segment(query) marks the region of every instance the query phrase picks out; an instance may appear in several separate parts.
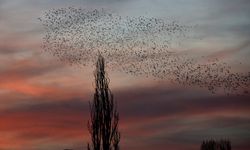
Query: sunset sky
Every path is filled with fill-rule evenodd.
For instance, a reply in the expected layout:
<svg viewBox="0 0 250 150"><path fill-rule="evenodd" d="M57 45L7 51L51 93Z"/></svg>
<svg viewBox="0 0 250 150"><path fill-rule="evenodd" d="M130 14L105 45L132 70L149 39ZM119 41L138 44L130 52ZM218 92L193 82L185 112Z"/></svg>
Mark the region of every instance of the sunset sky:
<svg viewBox="0 0 250 150"><path fill-rule="evenodd" d="M80 67L68 65L47 53L41 48L44 30L38 19L48 9L65 7L100 8L109 9L122 15L135 16L141 15L173 19L185 24L194 26L194 30L190 32L190 37L174 49L197 55L202 55L209 58L214 57L227 62L235 72L250 73L250 0L244 0L108 0L0 0L0 150L62 150L68 148L76 150L85 149L90 138L87 128L87 122L89 118L89 101L93 100L94 86L93 66ZM233 150L250 150L250 94L242 95L227 95L221 92L213 94L206 89L193 86L185 86L172 83L167 80L162 80L144 76L134 76L114 70L107 70L110 80L110 87L118 104L118 109L120 114L121 150L199 150L203 139L230 139Z"/></svg>

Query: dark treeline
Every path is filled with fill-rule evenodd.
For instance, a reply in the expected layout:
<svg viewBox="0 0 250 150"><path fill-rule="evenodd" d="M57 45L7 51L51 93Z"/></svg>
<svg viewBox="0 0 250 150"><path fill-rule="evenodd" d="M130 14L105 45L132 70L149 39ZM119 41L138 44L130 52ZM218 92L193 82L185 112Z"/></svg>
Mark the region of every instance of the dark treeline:
<svg viewBox="0 0 250 150"><path fill-rule="evenodd" d="M210 139L212 140L206 140L202 142L201 146L201 150L231 150L231 142L228 140L217 140L219 141L214 140Z"/></svg>

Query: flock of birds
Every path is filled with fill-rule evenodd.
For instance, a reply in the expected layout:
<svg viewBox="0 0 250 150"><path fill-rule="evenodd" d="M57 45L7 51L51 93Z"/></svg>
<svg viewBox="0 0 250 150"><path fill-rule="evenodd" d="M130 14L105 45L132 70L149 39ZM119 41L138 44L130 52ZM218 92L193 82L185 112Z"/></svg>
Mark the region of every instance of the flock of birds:
<svg viewBox="0 0 250 150"><path fill-rule="evenodd" d="M170 50L171 46L186 38L186 34L192 27L180 24L174 21L169 22L163 19L142 16L134 17L124 17L103 9L99 10L87 10L79 8L69 8L53 9L45 12L43 16L39 18L46 30L46 33L43 40L43 46L44 50L49 52L63 61L75 65L83 66L95 63L100 54L104 57L109 69L122 71L132 75L137 75L150 76L163 79L167 79L180 84L207 88L210 92L223 91L228 94L234 93L237 94L248 94L250 79L250 72L245 74L233 72L229 65L216 59L203 62L198 61L203 58L198 59L188 55L184 55Z"/></svg>

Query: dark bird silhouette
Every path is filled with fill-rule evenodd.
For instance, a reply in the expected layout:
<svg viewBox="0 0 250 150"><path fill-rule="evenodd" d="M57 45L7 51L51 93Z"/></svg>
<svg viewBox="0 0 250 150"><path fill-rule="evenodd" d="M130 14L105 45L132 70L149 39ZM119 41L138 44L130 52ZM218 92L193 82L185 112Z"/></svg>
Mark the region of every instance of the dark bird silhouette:
<svg viewBox="0 0 250 150"><path fill-rule="evenodd" d="M192 27L180 24L175 21L169 21L158 18L141 16L135 17L122 16L103 9L99 10L96 9L92 10L78 9L70 7L69 8L53 9L45 12L43 16L39 18L44 26L46 31L43 41L43 46L44 50L59 58L62 61L79 66L83 66L96 63L95 62L100 53L109 64L108 68L112 70L118 70L136 76L141 75L154 77L158 79L167 79L179 84L191 86L196 86L206 88L213 93L223 90L227 94L248 94L250 82L250 72L246 73L240 73L234 72L228 64L216 59L211 60L201 63L199 60L205 57L193 57L189 55L184 55L177 52L170 51L171 45L180 39L187 38L186 34Z"/></svg>

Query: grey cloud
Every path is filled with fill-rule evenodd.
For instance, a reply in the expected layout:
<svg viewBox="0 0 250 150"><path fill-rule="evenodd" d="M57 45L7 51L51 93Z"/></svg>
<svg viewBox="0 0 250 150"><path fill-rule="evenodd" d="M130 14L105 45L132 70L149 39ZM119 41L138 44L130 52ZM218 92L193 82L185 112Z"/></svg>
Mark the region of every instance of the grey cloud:
<svg viewBox="0 0 250 150"><path fill-rule="evenodd" d="M89 108L89 103L86 101L82 100L79 98L73 98L66 100L62 101L54 100L43 102L42 98L41 101L34 104L31 104L21 105L5 110L1 111L0 114L1 116L13 114L25 114L29 113L33 114L40 113L64 113L61 115L67 115L67 113L80 113L85 115Z"/></svg>
<svg viewBox="0 0 250 150"><path fill-rule="evenodd" d="M195 122L192 127L184 130L178 131L177 132L172 134L167 137L170 140L174 141L178 141L182 143L192 143L199 144L202 140L214 138L215 139L223 139L223 138L232 140L232 142L236 145L244 143L246 144L248 141L246 140L250 138L249 126L250 124L250 119L248 118L232 118L229 117L225 118L216 118L208 120L205 120L199 123L199 119L196 124Z"/></svg>
<svg viewBox="0 0 250 150"><path fill-rule="evenodd" d="M153 117L178 115L191 116L196 114L205 113L216 112L214 111L220 112L232 110L246 110L250 107L250 102L246 99L249 99L249 96L215 96L217 95L207 97L196 95L196 97L191 97L197 93L187 92L179 89L169 90L163 88L165 87L155 87L153 88L138 89L134 90L132 89L124 92L116 93L115 97L117 98L121 115L125 117L140 118L149 118Z"/></svg>
<svg viewBox="0 0 250 150"><path fill-rule="evenodd" d="M147 124L143 125L141 130L149 131L153 129L152 134L147 136L146 139L147 143L150 143L150 145L158 143L163 145L163 147L173 144L181 145L185 145L189 149L193 149L192 146L194 146L198 148L202 140L211 139L228 139L232 142L233 148L238 149L241 147L246 150L249 137L249 133L250 118L245 117L224 117L202 118L186 118L184 117L173 120L162 121L155 124L160 126L152 126L147 129Z"/></svg>
<svg viewBox="0 0 250 150"><path fill-rule="evenodd" d="M18 67L13 65L8 66L8 67L0 69L0 81L5 81L18 79L23 80L32 79L30 78L40 76L42 75L56 70L63 67L63 65L57 64L36 64L37 62L32 62L32 61L29 63L36 63L34 64L26 64L23 65L15 64L19 66Z"/></svg>

